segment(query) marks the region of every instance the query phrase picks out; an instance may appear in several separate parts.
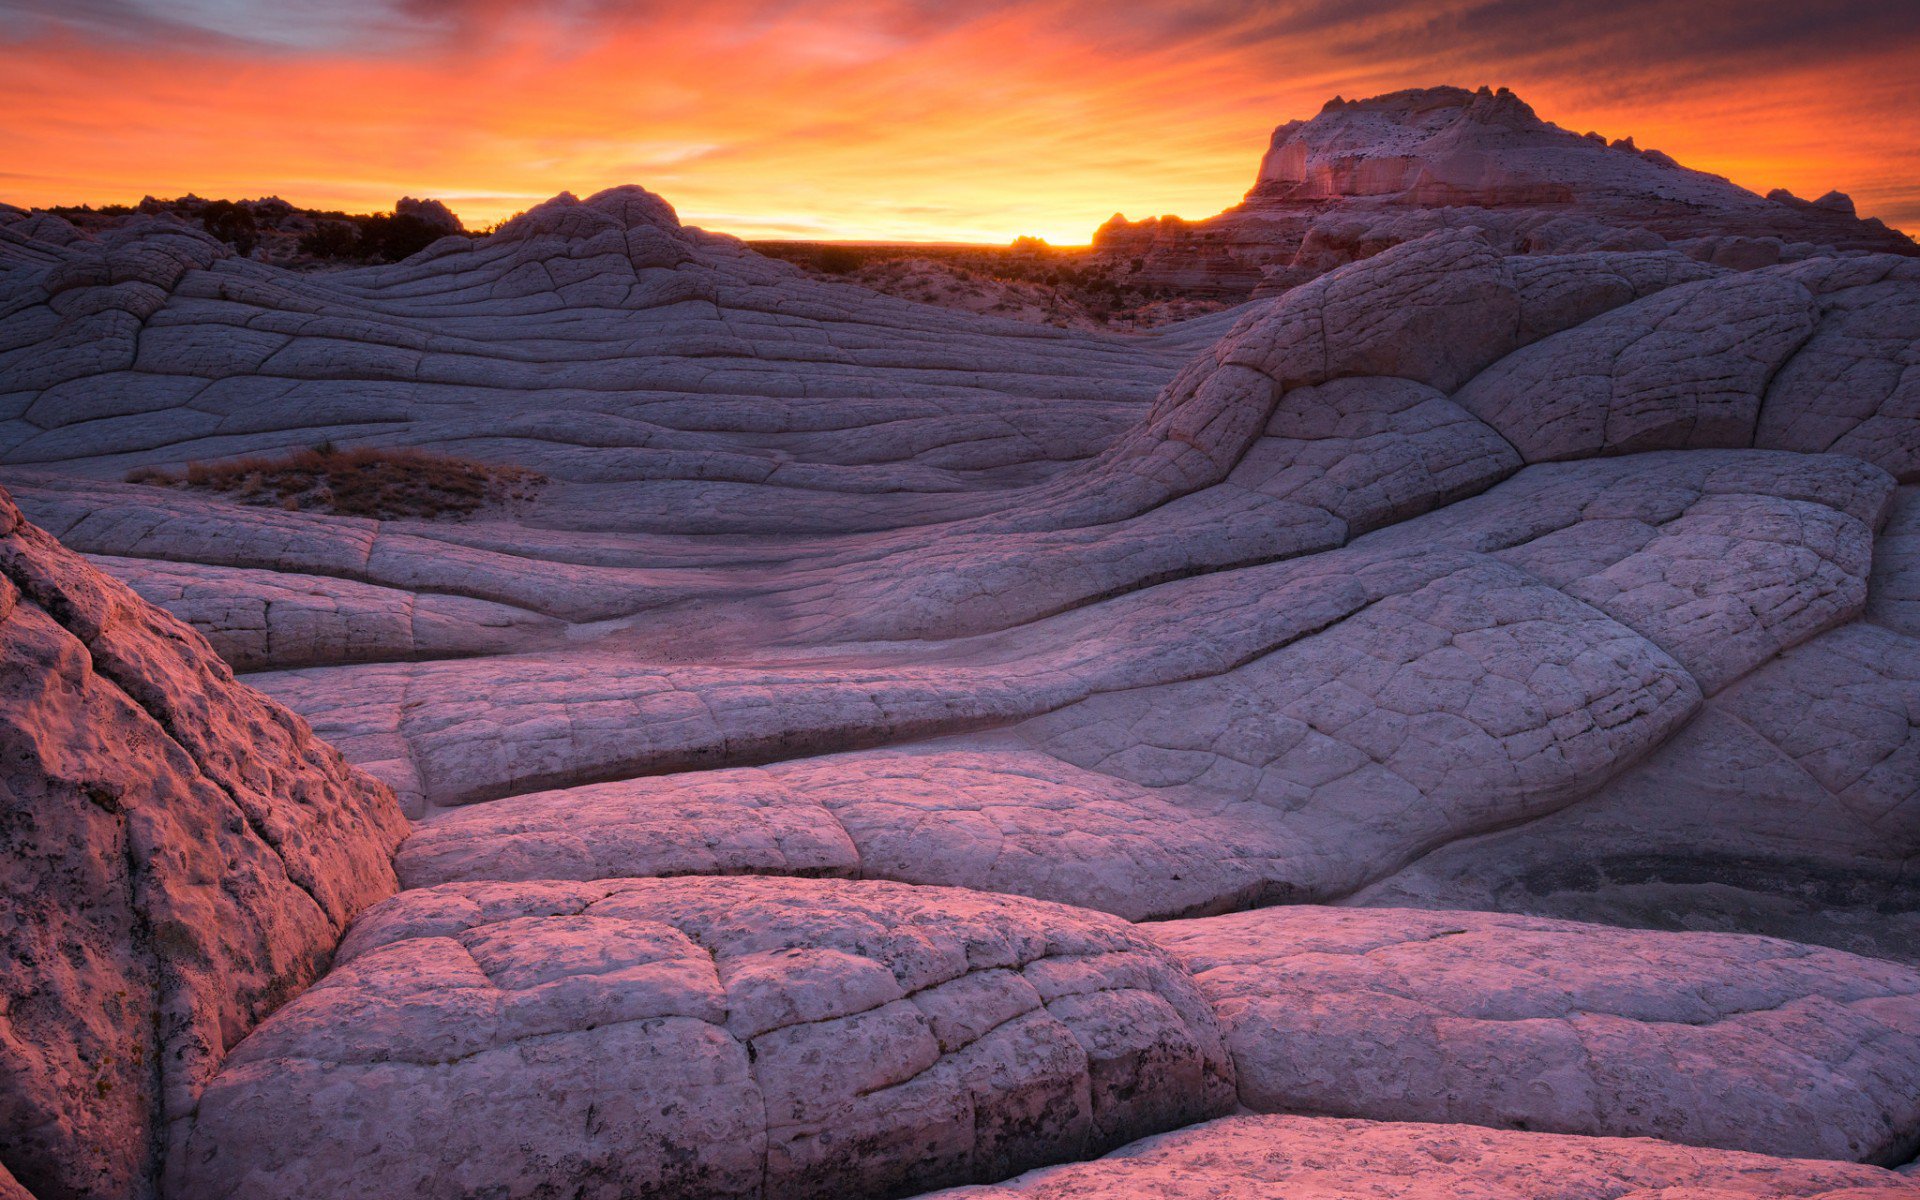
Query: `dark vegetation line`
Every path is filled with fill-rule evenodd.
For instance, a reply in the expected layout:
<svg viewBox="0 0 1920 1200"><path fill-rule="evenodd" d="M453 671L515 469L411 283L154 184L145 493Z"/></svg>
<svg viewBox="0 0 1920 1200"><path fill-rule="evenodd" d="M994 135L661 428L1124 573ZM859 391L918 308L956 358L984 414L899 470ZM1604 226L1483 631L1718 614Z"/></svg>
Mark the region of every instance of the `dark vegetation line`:
<svg viewBox="0 0 1920 1200"><path fill-rule="evenodd" d="M340 449L325 441L317 446L277 456L251 456L210 463L190 463L181 474L154 467L137 468L125 477L127 482L228 494L243 502L295 511L307 510L378 519L431 519L467 517L484 507L531 499L547 481L544 475L524 468L484 463L412 449L376 448Z"/></svg>

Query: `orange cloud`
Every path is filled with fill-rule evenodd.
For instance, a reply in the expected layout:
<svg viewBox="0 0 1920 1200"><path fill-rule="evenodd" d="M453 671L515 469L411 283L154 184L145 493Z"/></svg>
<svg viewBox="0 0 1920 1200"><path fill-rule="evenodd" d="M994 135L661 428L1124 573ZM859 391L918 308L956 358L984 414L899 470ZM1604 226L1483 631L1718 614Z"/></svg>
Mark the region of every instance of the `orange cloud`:
<svg viewBox="0 0 1920 1200"><path fill-rule="evenodd" d="M234 19L232 5L184 0L156 18L151 0L0 0L0 88L0 197L19 204L133 201L143 194L280 195L303 205L385 210L401 193L441 197L473 225L497 220L553 193L637 181L666 195L690 222L745 235L996 241L1027 233L1079 244L1113 211L1210 216L1246 191L1272 125L1314 112L1324 100L1437 82L1507 84L1560 124L1636 139L1755 189L1850 190L1865 213L1920 228L1920 39L1907 0L1618 1L1602 12L1570 0L1295 0L1291 3L1098 6L1072 0L947 5L922 2L797 4L732 0L697 6L594 0L535 7L455 0L316 0L298 22Z"/></svg>

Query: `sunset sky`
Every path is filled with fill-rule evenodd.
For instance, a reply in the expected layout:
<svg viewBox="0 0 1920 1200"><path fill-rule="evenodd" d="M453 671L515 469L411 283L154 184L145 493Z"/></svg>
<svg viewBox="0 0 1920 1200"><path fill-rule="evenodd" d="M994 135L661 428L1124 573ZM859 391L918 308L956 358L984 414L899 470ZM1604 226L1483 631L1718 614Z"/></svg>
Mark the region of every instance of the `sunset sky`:
<svg viewBox="0 0 1920 1200"><path fill-rule="evenodd" d="M1558 124L1625 136L1752 188L1851 192L1863 213L1920 231L1920 0L1306 0L1140 4L1062 0L842 3L445 0L0 0L0 198L16 204L132 202L144 195L282 196L300 205L386 211L401 194L440 197L474 226L492 222L554 194L636 181L668 197L688 222L747 236L1000 241L1025 233L1076 245L1110 214L1208 216L1242 197L1275 124L1314 113L1326 99L1436 83L1508 85Z"/></svg>

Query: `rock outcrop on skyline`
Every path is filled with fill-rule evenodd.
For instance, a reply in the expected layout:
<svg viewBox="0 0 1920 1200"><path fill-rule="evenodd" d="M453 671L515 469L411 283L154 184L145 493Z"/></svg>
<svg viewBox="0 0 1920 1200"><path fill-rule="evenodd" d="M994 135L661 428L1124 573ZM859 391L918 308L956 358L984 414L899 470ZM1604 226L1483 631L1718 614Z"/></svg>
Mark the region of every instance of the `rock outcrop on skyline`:
<svg viewBox="0 0 1920 1200"><path fill-rule="evenodd" d="M453 235L465 232L465 228L459 217L442 202L435 199L418 199L408 196L397 201L394 210L395 217L410 217L418 220L444 235Z"/></svg>
<svg viewBox="0 0 1920 1200"><path fill-rule="evenodd" d="M1521 254L1674 248L1697 260L1740 270L1816 257L1835 251L1920 255L1911 239L1876 220L1858 218L1851 200L1835 191L1810 202L1778 189L1764 197L1715 176L1686 168L1665 154L1593 133L1577 134L1540 119L1529 105L1507 89L1416 88L1350 102L1336 97L1311 120L1287 122L1275 130L1252 187L1240 204L1204 221L1162 217L1131 223L1118 214L1095 234L1095 248L1129 279L1233 296L1266 295L1437 229L1481 228L1504 252Z"/></svg>
<svg viewBox="0 0 1920 1200"><path fill-rule="evenodd" d="M1842 206L1760 199L1835 238L1789 263L1735 267L1661 243L1520 252L1501 227L1443 221L1227 312L1128 337L937 309L821 278L681 223L663 199L634 186L543 203L486 238L449 237L402 263L303 276L252 260L161 216L89 232L50 215L0 209L0 463L23 516L2 509L9 678L0 696L6 887L18 910L0 1022L0 1165L38 1198L717 1196L1235 1196L1896 1197L1920 1135L1920 259L1846 243ZM1346 163L1332 129L1379 145L1409 114L1357 105L1281 139L1269 192L1366 191L1413 213L1467 196L1533 205L1565 163L1626 154L1647 188L1679 170L1624 147L1528 151L1545 136L1511 97L1460 95L1396 155ZM538 493L457 516L344 515L302 491L206 485L208 461L243 480L320 443L344 452L418 450L541 474ZM1443 176L1421 172L1466 108L1513 144L1466 139ZM1672 205L1739 208L1738 189L1680 173Z"/></svg>

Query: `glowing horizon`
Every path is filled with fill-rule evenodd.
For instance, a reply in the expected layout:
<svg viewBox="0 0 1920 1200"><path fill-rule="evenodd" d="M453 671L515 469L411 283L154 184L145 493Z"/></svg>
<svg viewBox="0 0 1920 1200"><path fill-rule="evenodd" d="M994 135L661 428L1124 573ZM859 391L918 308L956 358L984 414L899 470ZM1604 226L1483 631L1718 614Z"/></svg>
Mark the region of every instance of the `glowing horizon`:
<svg viewBox="0 0 1920 1200"><path fill-rule="evenodd" d="M1567 0L1520 6L1495 0L1376 0L1359 17L1326 0L1268 4L1186 3L1110 11L1073 0L984 0L956 13L926 0L868 4L726 0L691 11L643 0L575 0L528 15L501 0L317 0L292 13L212 0L0 0L0 100L13 115L0 133L0 199L19 205L135 203L143 196L281 197L303 207L386 212L402 194L437 198L479 228L555 195L635 182L667 197L687 223L753 238L1000 243L1025 234L1081 246L1110 214L1209 216L1242 199L1274 125L1316 112L1326 99L1438 84L1510 86L1550 122L1636 141L1757 191L1850 192L1861 213L1913 231L1920 222L1920 21L1902 17L1900 0L1668 4L1621 0L1600 14Z"/></svg>

